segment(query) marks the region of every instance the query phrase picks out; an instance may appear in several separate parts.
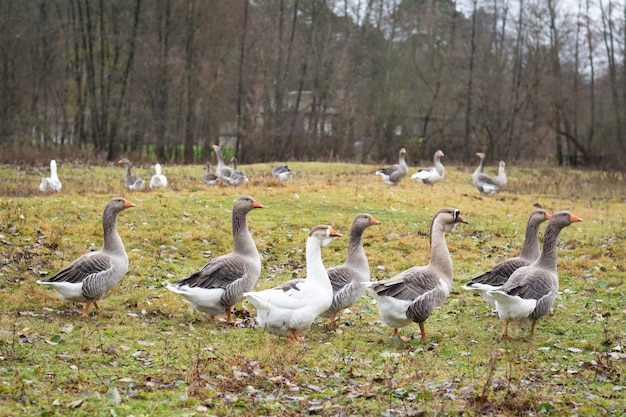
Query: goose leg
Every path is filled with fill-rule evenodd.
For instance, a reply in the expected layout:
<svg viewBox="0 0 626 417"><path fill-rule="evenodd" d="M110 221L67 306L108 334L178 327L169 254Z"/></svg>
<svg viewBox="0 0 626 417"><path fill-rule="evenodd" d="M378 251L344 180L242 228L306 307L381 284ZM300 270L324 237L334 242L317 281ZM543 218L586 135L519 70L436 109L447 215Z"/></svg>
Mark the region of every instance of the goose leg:
<svg viewBox="0 0 626 417"><path fill-rule="evenodd" d="M227 317L227 323L233 323L232 315L231 310L229 307L226 311Z"/></svg>
<svg viewBox="0 0 626 417"><path fill-rule="evenodd" d="M398 334L398 328L394 328L392 332L391 336L394 337Z"/></svg>
<svg viewBox="0 0 626 417"><path fill-rule="evenodd" d="M88 315L89 309L92 302L88 301L85 305L81 315L83 316L81 317L87 317Z"/></svg>
<svg viewBox="0 0 626 417"><path fill-rule="evenodd" d="M536 320L533 320L532 323L530 331L530 335L531 337L534 336L534 332L536 323Z"/></svg>
<svg viewBox="0 0 626 417"><path fill-rule="evenodd" d="M505 327L503 335L503 339L508 339L509 337L508 331L508 327L509 321L507 320L505 320Z"/></svg>
<svg viewBox="0 0 626 417"><path fill-rule="evenodd" d="M95 300L93 303L93 304L97 310L98 312L102 313L102 311L100 307L99 306Z"/></svg>
<svg viewBox="0 0 626 417"><path fill-rule="evenodd" d="M421 334L421 340L425 340L424 341L428 338L426 338L426 334L424 324L423 322L418 322Z"/></svg>
<svg viewBox="0 0 626 417"><path fill-rule="evenodd" d="M336 313L332 313L328 324L327 327L328 330L332 330L336 328Z"/></svg>
<svg viewBox="0 0 626 417"><path fill-rule="evenodd" d="M296 342L300 340L304 340L304 338L298 337L297 330L298 329L290 329L290 334L289 341L292 342Z"/></svg>

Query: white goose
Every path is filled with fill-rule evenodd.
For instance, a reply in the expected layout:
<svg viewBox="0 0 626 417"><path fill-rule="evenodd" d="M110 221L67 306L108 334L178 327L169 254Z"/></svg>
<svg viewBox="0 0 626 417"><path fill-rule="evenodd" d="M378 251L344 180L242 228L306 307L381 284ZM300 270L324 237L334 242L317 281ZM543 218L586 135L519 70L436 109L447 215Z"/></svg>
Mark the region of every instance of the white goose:
<svg viewBox="0 0 626 417"><path fill-rule="evenodd" d="M486 272L471 279L471 282L462 288L466 290L471 290L478 291L483 298L490 304L495 306L495 301L487 292L498 289L506 282L514 271L523 266L529 265L537 259L540 253L540 247L538 238L539 228L541 223L550 219L551 215L544 210L540 209L532 212L528 220L526 228L525 240L520 255L516 257L504 260Z"/></svg>
<svg viewBox="0 0 626 417"><path fill-rule="evenodd" d="M263 208L263 205L250 196L242 196L235 201L232 212L232 229L234 244L233 252L212 259L203 268L184 279L175 282L167 286L169 290L184 297L194 309L212 316L226 314L228 323L233 322L231 310L234 305L241 300L244 292L250 291L260 276L261 268L261 259L254 241L248 230L247 219L247 214L255 208Z"/></svg>
<svg viewBox="0 0 626 417"><path fill-rule="evenodd" d="M439 149L434 155L434 166L429 168L421 169L412 175L411 178L418 181L422 183L431 185L444 179L444 167L441 162L441 158L445 154Z"/></svg>
<svg viewBox="0 0 626 417"><path fill-rule="evenodd" d="M500 188L504 187L507 183L507 179L505 171L505 165L506 165L504 161L500 161L499 164L498 174L497 176L493 178L493 182Z"/></svg>
<svg viewBox="0 0 626 417"><path fill-rule="evenodd" d="M483 165L485 157L485 154L481 152L477 152L476 154L480 159L479 165L472 175L472 180L474 185L480 192L491 195L497 193L500 187L486 174L483 173Z"/></svg>
<svg viewBox="0 0 626 417"><path fill-rule="evenodd" d="M380 317L386 324L394 329L392 335L396 337L399 327L404 327L415 321L419 324L422 340L426 340L424 322L440 304L444 302L451 290L453 278L453 269L452 260L445 241L445 231L452 232L458 223L467 223L458 209L448 208L443 208L434 216L430 228L430 263L425 266L416 266L402 272L389 280L368 283L368 290L377 302Z"/></svg>
<svg viewBox="0 0 626 417"><path fill-rule="evenodd" d="M331 306L324 315L330 317L330 328L335 327L337 314L342 310L350 307L361 297L366 288L364 284L370 281L370 271L367 259L362 243L362 236L365 229L373 225L380 225L380 222L368 214L358 214L355 218L351 226L347 257L345 263L341 265L329 268L327 270L333 290L333 300Z"/></svg>
<svg viewBox="0 0 626 417"><path fill-rule="evenodd" d="M329 242L332 237L342 236L330 226L318 225L311 230L308 237L306 247L306 279L297 279L291 280L277 287L261 291L244 293L244 297L257 308L257 322L262 329L270 333L289 337L290 341L299 341L298 332L309 328L315 319L329 309L333 300L333 291L328 275L321 258L321 246Z"/></svg>
<svg viewBox="0 0 626 417"><path fill-rule="evenodd" d="M517 269L500 289L488 292L489 295L495 299L495 306L500 318L505 321L505 326L503 338L509 338L508 329L509 322L513 320L532 321L530 336L533 336L537 320L548 313L558 293L559 283L557 271L557 242L560 231L565 227L573 223L582 221L582 219L565 211L553 213L548 223L544 235L542 252L537 260L530 265Z"/></svg>
<svg viewBox="0 0 626 417"><path fill-rule="evenodd" d="M281 181L284 181L290 179L293 175L294 174L292 170L286 165L281 165L274 167L272 170L272 176L277 179Z"/></svg>
<svg viewBox="0 0 626 417"><path fill-rule="evenodd" d="M408 168L405 159L406 151L403 147L399 152L399 163L388 167L382 168L376 171L375 174L381 176L386 184L391 185L395 185L399 183L408 173Z"/></svg>
<svg viewBox="0 0 626 417"><path fill-rule="evenodd" d="M50 177L42 178L39 187L40 191L45 192L58 192L62 189L62 185L57 175L57 165L55 160L50 160Z"/></svg>
<svg viewBox="0 0 626 417"><path fill-rule="evenodd" d="M101 250L84 254L65 268L49 279L36 282L42 285L49 285L59 292L62 299L72 302L85 302L82 316L87 316L92 303L98 311L102 311L97 303L112 288L121 280L128 270L128 258L122 241L117 230L117 217L120 212L135 205L122 198L114 198L107 203L103 215L104 243Z"/></svg>
<svg viewBox="0 0 626 417"><path fill-rule="evenodd" d="M157 163L156 165L155 163L155 175L152 176L149 185L151 189L167 187L168 183L166 176L161 173L161 165Z"/></svg>
<svg viewBox="0 0 626 417"><path fill-rule="evenodd" d="M134 176L131 172L132 163L127 158L124 158L118 161L118 163L125 167L126 173L126 185L129 190L134 190L139 191L145 189L145 182L135 174Z"/></svg>
<svg viewBox="0 0 626 417"><path fill-rule="evenodd" d="M543 236L543 247L538 259L530 265L517 269L500 289L488 292L496 301L496 310L501 319L505 321L503 338L507 339L509 335L509 322L513 320L531 321L530 336L535 335L535 325L540 318L548 314L559 290L559 279L556 268L557 254L557 243L561 230L572 223L584 221L581 218L565 211L561 211L553 214L549 221Z"/></svg>

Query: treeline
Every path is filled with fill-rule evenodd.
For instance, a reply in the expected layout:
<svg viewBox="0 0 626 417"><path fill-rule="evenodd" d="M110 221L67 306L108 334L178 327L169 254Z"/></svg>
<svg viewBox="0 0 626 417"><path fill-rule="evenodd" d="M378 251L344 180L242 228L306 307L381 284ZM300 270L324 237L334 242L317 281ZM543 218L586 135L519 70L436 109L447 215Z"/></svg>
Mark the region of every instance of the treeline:
<svg viewBox="0 0 626 417"><path fill-rule="evenodd" d="M410 162L427 161L440 148L451 161L475 163L475 151L485 151L490 160L534 161L576 165L581 164L624 169L626 124L625 3L615 0L361 0L0 0L0 159L78 154L114 160L123 154L137 159L194 164L208 159L211 145L220 141L236 153L240 162L335 159L384 162L395 161L399 147L407 148Z"/></svg>

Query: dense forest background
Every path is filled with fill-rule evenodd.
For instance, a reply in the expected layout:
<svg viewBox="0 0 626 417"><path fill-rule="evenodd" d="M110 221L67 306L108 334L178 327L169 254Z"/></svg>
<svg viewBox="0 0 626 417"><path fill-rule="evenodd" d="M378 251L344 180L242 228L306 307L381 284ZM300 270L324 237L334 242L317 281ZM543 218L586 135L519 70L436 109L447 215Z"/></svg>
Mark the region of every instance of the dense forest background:
<svg viewBox="0 0 626 417"><path fill-rule="evenodd" d="M475 163L478 149L487 153L490 160L511 160L624 169L626 121L626 4L613 0L133 0L0 0L0 160L9 161L79 156L112 161L123 154L138 160L196 164L209 158L212 144L219 142L237 154L240 163L298 160L396 161L399 147L407 147L409 162L429 160L438 148L454 161Z"/></svg>

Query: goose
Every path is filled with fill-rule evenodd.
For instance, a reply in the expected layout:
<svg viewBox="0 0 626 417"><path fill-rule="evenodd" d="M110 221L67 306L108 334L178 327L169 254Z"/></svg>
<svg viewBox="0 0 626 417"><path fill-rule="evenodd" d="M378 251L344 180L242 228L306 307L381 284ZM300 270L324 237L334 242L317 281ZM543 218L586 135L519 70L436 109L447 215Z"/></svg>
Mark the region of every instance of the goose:
<svg viewBox="0 0 626 417"><path fill-rule="evenodd" d="M444 156L444 154L441 150L437 150L434 155L434 167L427 168L419 170L410 177L422 183L431 185L435 183L443 180L444 176L444 167L441 162L440 158Z"/></svg>
<svg viewBox="0 0 626 417"><path fill-rule="evenodd" d="M458 223L467 223L458 209L450 208L443 208L434 215L430 228L430 262L425 266L415 266L398 274L389 280L367 283L368 290L376 301L381 319L389 326L393 328L392 337L398 335L398 328L406 326L413 322L418 322L422 340L426 340L424 322L440 304L444 302L451 290L453 278L453 269L452 260L445 241L445 232L452 232Z"/></svg>
<svg viewBox="0 0 626 417"><path fill-rule="evenodd" d="M306 279L297 279L291 280L277 287L255 292L245 292L243 296L257 308L256 320L260 327L268 333L289 337L290 342L301 340L298 336L298 332L308 329L316 318L329 309L333 300L333 291L327 271L324 266L321 255L321 246L326 245L334 237L343 236L328 225L316 225L309 233L306 245Z"/></svg>
<svg viewBox="0 0 626 417"><path fill-rule="evenodd" d="M499 164L498 174L497 176L493 178L493 182L500 188L504 187L507 183L507 179L505 171L505 165L506 165L504 161L500 161Z"/></svg>
<svg viewBox="0 0 626 417"><path fill-rule="evenodd" d="M168 183L166 176L161 173L161 165L157 163L156 165L155 163L155 175L152 176L149 185L151 189L167 187Z"/></svg>
<svg viewBox="0 0 626 417"><path fill-rule="evenodd" d="M395 185L399 183L408 173L408 168L405 159L406 151L403 147L399 152L399 163L391 166L377 170L374 174L381 176L386 184L391 185Z"/></svg>
<svg viewBox="0 0 626 417"><path fill-rule="evenodd" d="M479 165L472 175L472 180L474 185L480 192L491 195L496 194L500 187L486 174L482 172L485 154L481 152L477 152L476 154L480 159Z"/></svg>
<svg viewBox="0 0 626 417"><path fill-rule="evenodd" d="M49 279L37 281L38 284L47 285L58 291L62 299L71 302L77 302L86 303L81 315L87 317L91 304L101 313L98 301L121 280L128 270L128 258L125 248L117 230L117 217L120 212L136 205L122 198L113 198L107 204L104 210L102 222L104 232L103 247L98 251L88 253L83 255Z"/></svg>
<svg viewBox="0 0 626 417"><path fill-rule="evenodd" d="M126 168L126 185L129 190L143 190L145 186L144 181L136 175L132 175L131 172L132 163L126 158L121 159L117 162Z"/></svg>
<svg viewBox="0 0 626 417"><path fill-rule="evenodd" d="M234 245L232 252L215 258L208 262L203 268L184 279L179 280L167 286L169 290L184 297L193 309L213 316L226 314L228 324L233 322L231 310L234 305L241 300L244 292L250 291L260 276L261 268L261 259L254 241L248 229L247 220L247 214L254 209L265 207L251 196L241 196L235 201L232 212L232 230Z"/></svg>
<svg viewBox="0 0 626 417"><path fill-rule="evenodd" d="M286 165L281 165L274 167L272 170L272 176L277 179L281 181L284 181L290 179L293 175L293 171Z"/></svg>
<svg viewBox="0 0 626 417"><path fill-rule="evenodd" d="M221 151L221 146L213 144L213 147L215 151L218 160L218 164L216 168L216 175L221 183L228 181L226 180L231 176L232 172L231 168L226 166L224 163L223 157Z"/></svg>
<svg viewBox="0 0 626 417"><path fill-rule="evenodd" d="M40 191L45 192L58 192L62 189L62 185L57 175L57 165L55 160L50 160L50 177L42 178L39 187Z"/></svg>
<svg viewBox="0 0 626 417"><path fill-rule="evenodd" d="M364 249L362 243L362 236L365 229L373 225L379 225L382 223L368 214L364 213L356 216L350 229L350 234L347 257L345 263L341 265L329 268L327 270L333 290L333 300L330 307L324 316L330 317L330 321L329 328L334 328L336 323L336 316L342 310L351 306L359 299L366 289L363 283L370 282L370 270Z"/></svg>
<svg viewBox="0 0 626 417"><path fill-rule="evenodd" d="M514 271L523 266L529 265L537 259L540 253L540 249L538 235L540 224L550 219L551 215L544 210L540 209L532 212L528 220L526 228L525 240L520 254L516 257L504 260L486 272L471 279L470 283L462 287L464 289L478 291L483 298L490 304L495 306L495 301L487 292L501 287L509 278Z"/></svg>
<svg viewBox="0 0 626 417"><path fill-rule="evenodd" d="M218 182L218 177L214 174L211 171L211 165L209 160L206 165L206 170L205 174L203 178L204 183L209 186L213 185Z"/></svg>
<svg viewBox="0 0 626 417"><path fill-rule="evenodd" d="M246 175L243 171L237 169L237 160L235 156L231 160L232 168L230 176L226 177L226 179L230 185L236 186L244 184L249 181Z"/></svg>
<svg viewBox="0 0 626 417"><path fill-rule="evenodd" d="M533 336L537 320L548 313L557 295L559 284L557 269L557 242L560 231L565 227L573 223L582 221L582 219L566 211L562 211L553 214L548 222L544 235L542 252L532 264L517 269L510 277L503 286L496 290L489 291L488 294L495 299L495 305L500 319L505 321L503 338L509 338L508 329L509 322L513 320L521 320L525 322L532 322L529 336Z"/></svg>

